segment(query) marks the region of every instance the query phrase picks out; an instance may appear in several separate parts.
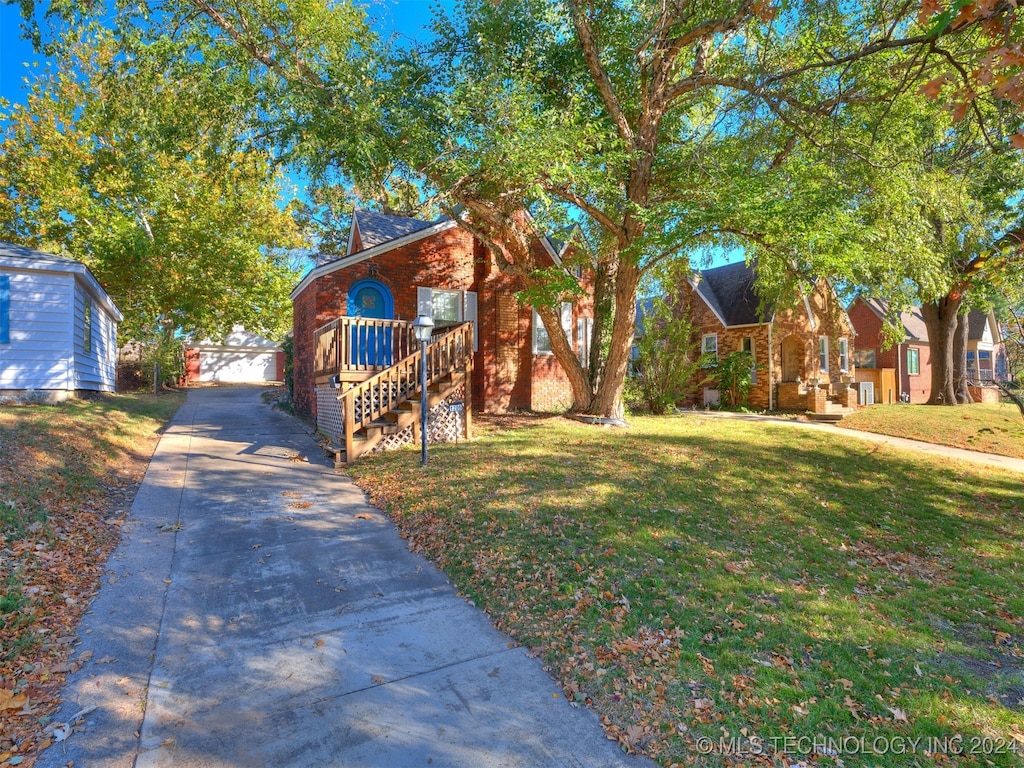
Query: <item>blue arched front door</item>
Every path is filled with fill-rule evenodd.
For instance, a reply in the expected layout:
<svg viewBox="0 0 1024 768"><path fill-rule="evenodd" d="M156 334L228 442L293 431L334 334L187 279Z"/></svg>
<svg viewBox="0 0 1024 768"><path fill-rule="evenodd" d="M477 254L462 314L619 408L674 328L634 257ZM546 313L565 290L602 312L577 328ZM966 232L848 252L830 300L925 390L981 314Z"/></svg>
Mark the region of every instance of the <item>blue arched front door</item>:
<svg viewBox="0 0 1024 768"><path fill-rule="evenodd" d="M354 317L380 319L393 319L394 307L393 297L387 286L377 280L365 279L356 282L350 288L348 295L348 315ZM355 358L352 362L359 365L384 366L392 364L392 339L390 330L354 326L352 330L352 353Z"/></svg>

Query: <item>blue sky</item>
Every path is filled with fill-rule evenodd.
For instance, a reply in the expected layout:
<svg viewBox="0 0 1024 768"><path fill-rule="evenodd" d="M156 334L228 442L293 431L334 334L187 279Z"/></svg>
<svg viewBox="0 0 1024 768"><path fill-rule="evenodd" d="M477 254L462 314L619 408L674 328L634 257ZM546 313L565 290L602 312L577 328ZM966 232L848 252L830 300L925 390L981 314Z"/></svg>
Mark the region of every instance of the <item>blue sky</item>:
<svg viewBox="0 0 1024 768"><path fill-rule="evenodd" d="M4 4L0 1L0 95L12 102L24 102L26 91L23 79L33 71L31 63L42 64L43 58L35 54L30 43L20 37L20 14L17 6ZM393 32L410 40L423 39L426 35L425 29L430 22L433 6L437 5L437 0L377 0L364 6L382 37ZM451 8L452 0L441 0L441 5Z"/></svg>

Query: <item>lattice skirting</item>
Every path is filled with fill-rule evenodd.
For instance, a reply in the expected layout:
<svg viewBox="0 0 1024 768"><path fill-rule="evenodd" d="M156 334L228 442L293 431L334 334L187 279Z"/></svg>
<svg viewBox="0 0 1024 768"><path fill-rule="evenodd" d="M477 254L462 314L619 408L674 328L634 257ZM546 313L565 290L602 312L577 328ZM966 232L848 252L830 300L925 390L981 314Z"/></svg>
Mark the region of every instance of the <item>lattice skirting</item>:
<svg viewBox="0 0 1024 768"><path fill-rule="evenodd" d="M455 442L466 437L466 429L464 412L452 412L449 407L453 402L460 401L464 402L465 393L463 388L459 387L440 404L430 410L428 417L428 443L436 443ZM396 434L388 436L381 440L373 451L392 450L414 442L414 428L410 426Z"/></svg>
<svg viewBox="0 0 1024 768"><path fill-rule="evenodd" d="M328 386L316 386L317 410L317 430L327 436L336 444L343 442L343 436L344 432L341 402L337 398L338 390Z"/></svg>
<svg viewBox="0 0 1024 768"><path fill-rule="evenodd" d="M464 387L459 387L445 401L432 408L428 417L428 442L435 443L455 442L466 437L465 412L451 412L450 404L459 401L464 402L465 396ZM337 397L338 391L328 386L318 386L316 390L317 406L317 429L337 445L344 442L344 432L341 402ZM410 425L397 434L384 437L373 451L391 450L414 442L414 428Z"/></svg>

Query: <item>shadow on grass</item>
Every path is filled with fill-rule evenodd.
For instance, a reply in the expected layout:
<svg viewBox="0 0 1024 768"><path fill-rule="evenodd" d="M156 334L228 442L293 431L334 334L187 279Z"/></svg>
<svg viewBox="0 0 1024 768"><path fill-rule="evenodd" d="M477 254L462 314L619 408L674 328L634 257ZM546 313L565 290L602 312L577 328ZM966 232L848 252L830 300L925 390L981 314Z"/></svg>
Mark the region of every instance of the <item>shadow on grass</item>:
<svg viewBox="0 0 1024 768"><path fill-rule="evenodd" d="M389 508L414 545L430 553L466 592L486 606L502 627L545 653L566 682L579 686L625 729L643 711L656 732L647 745L654 755L679 759L695 733L747 728L769 737L788 733L946 736L996 733L1008 740L1019 719L1024 579L1019 528L1024 512L1024 492L1018 477L785 427L643 420L627 430L597 430L563 422L532 423L470 444L436 449L428 474L409 472L401 455L376 459L355 471L358 480ZM667 626L686 630L662 658L625 659L607 650ZM1008 749L1002 754L960 756L961 764L1016 764ZM913 764L910 753L886 764ZM682 737L676 726L680 716L690 730Z"/></svg>

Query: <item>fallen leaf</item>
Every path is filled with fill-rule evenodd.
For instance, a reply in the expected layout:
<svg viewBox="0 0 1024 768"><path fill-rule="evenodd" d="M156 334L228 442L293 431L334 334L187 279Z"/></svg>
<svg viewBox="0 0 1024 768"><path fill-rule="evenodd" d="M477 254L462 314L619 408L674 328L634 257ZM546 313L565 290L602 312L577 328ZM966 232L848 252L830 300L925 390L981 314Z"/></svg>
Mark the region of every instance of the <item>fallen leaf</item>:
<svg viewBox="0 0 1024 768"><path fill-rule="evenodd" d="M372 683L375 685L381 685L385 683L385 678L381 675L373 675L371 678Z"/></svg>
<svg viewBox="0 0 1024 768"><path fill-rule="evenodd" d="M354 519L372 520L373 516L368 513L362 512L354 515Z"/></svg>
<svg viewBox="0 0 1024 768"><path fill-rule="evenodd" d="M894 721L898 722L909 723L908 717L905 711L899 708L893 707L886 707L893 715Z"/></svg>

